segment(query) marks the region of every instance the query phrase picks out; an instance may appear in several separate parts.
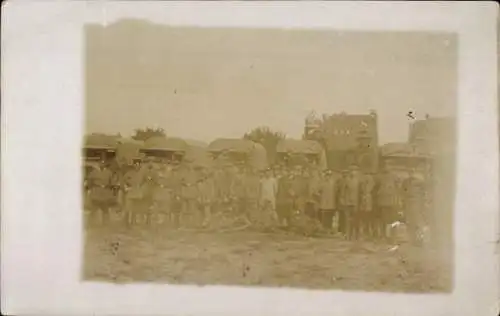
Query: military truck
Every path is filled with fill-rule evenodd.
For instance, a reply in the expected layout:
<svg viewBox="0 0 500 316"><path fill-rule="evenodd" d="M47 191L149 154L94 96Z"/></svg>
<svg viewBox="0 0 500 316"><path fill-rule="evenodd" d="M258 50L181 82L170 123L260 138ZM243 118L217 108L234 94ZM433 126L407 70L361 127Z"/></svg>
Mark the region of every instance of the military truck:
<svg viewBox="0 0 500 316"><path fill-rule="evenodd" d="M414 170L419 174L423 176L429 171L432 166L432 157L422 148L414 144L406 143L387 143L380 147L380 167L385 168L397 175L403 178L407 176L410 170Z"/></svg>
<svg viewBox="0 0 500 316"><path fill-rule="evenodd" d="M284 139L277 144L277 156L276 156L278 164L289 168L293 168L298 166L305 168L315 166L325 170L327 167L326 153L323 147L319 142L312 140Z"/></svg>
<svg viewBox="0 0 500 316"><path fill-rule="evenodd" d="M306 123L304 135L304 139L311 140L315 140L321 143L325 149L326 153L328 168L335 170L344 170L348 168L352 165L357 165L362 171L369 172L377 172L379 164L377 115L375 111L372 111L367 115L340 113L341 114L325 115L320 119L311 116L306 119Z"/></svg>
<svg viewBox="0 0 500 316"><path fill-rule="evenodd" d="M145 141L144 147L141 150L145 157L158 162L163 161L174 161L178 162L182 161L188 147L187 143L183 139L174 137L165 137L160 136L156 137L153 137Z"/></svg>
<svg viewBox="0 0 500 316"><path fill-rule="evenodd" d="M241 139L237 139L219 138L210 143L208 147L208 151L213 159L215 166L233 165L238 166L245 166L253 168L257 170L264 170L268 165L266 149L262 145L249 140Z"/></svg>
<svg viewBox="0 0 500 316"><path fill-rule="evenodd" d="M95 161L108 161L114 158L116 153L117 141L120 137L102 134L91 134L85 136L83 144L83 154L84 160L88 162Z"/></svg>

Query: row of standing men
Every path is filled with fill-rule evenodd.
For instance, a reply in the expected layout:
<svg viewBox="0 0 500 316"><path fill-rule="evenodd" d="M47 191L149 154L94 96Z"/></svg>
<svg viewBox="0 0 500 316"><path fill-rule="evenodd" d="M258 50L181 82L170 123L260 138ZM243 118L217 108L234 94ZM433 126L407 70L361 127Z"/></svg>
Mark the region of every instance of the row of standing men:
<svg viewBox="0 0 500 316"><path fill-rule="evenodd" d="M283 168L258 171L251 168L229 166L213 169L170 163L137 162L132 166L123 170L113 170L103 161L99 167L90 173L85 182L93 213L98 210L102 211L104 221L108 221L110 209L116 206L123 211L126 225L132 225L138 216L143 216L150 222L161 221L174 227L191 227L196 228L217 226L220 217L213 216L219 214L241 220L247 225L270 227L281 226L291 228L304 223L321 226L324 231L341 234L349 239L368 238L391 238L391 224L397 221L404 221L409 227L410 237L417 238L421 227L425 226L428 217L430 189L426 182L412 170L404 181L385 169L379 174L362 172L354 166L340 172L322 171L312 168Z"/></svg>

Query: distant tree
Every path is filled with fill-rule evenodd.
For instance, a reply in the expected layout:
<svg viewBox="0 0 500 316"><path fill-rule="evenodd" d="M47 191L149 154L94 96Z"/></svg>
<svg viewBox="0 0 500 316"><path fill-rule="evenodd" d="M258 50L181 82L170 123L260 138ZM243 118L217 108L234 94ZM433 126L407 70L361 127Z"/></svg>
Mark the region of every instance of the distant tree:
<svg viewBox="0 0 500 316"><path fill-rule="evenodd" d="M134 140L145 141L153 137L157 137L158 136L162 137L166 137L165 129L161 128L155 128L147 127L143 129L135 129L134 134L132 137Z"/></svg>
<svg viewBox="0 0 500 316"><path fill-rule="evenodd" d="M274 163L276 154L277 145L279 141L286 138L285 134L281 132L273 131L267 127L258 127L245 134L242 138L253 141L262 145L266 149L269 163Z"/></svg>

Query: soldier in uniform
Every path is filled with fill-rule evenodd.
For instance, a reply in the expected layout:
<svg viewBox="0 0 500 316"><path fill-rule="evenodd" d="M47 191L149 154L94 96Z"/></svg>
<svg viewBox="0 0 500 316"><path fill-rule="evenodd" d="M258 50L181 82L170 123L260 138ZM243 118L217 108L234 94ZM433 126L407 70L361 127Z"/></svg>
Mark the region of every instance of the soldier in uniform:
<svg viewBox="0 0 500 316"><path fill-rule="evenodd" d="M156 219L155 223L161 219L161 223L165 223L169 222L170 216L170 207L172 199L172 192L169 181L171 174L170 166L164 162L161 167L159 167L157 183L154 193L153 215Z"/></svg>
<svg viewBox="0 0 500 316"><path fill-rule="evenodd" d="M377 203L377 214L379 218L379 228L383 237L387 239L392 239L390 225L397 220L399 198L398 189L398 179L385 168L377 181L375 191Z"/></svg>
<svg viewBox="0 0 500 316"><path fill-rule="evenodd" d="M361 180L360 195L361 195L360 208L362 218L363 230L365 237L373 236L375 227L375 221L373 207L373 193L375 186L375 180L373 174L370 172L368 172L363 175Z"/></svg>
<svg viewBox="0 0 500 316"><path fill-rule="evenodd" d="M296 170L292 184L292 188L295 193L293 204L293 209L294 207L295 212L304 212L305 204L306 203L307 191L309 176L307 169L299 166Z"/></svg>
<svg viewBox="0 0 500 316"><path fill-rule="evenodd" d="M265 172L263 177L260 181L260 188L259 193L260 199L260 203L262 207L263 216L266 220L269 216L273 222L278 222L278 217L276 211L276 196L278 188L277 182L273 175L273 171L271 169L267 169Z"/></svg>
<svg viewBox="0 0 500 316"><path fill-rule="evenodd" d="M136 159L132 168L131 168L125 173L123 183L124 183L125 205L125 222L127 226L135 222L136 212L141 212L140 210L143 206L143 189L144 175L141 169L140 162L138 159Z"/></svg>
<svg viewBox="0 0 500 316"><path fill-rule="evenodd" d="M112 173L106 165L105 161L101 161L101 163L98 168L92 171L89 176L89 184L91 192L91 202L93 207L92 214L95 215L90 217L93 218L98 211L102 211L102 217L103 223L109 222L110 218L110 208L112 204L113 199L112 184Z"/></svg>
<svg viewBox="0 0 500 316"><path fill-rule="evenodd" d="M357 168L354 166L352 166L347 177L342 181L341 195L342 203L347 220L347 235L348 239L353 240L358 239L360 231L361 225L361 221L359 211L359 205L360 197L359 193L360 185L359 178L357 175Z"/></svg>
<svg viewBox="0 0 500 316"><path fill-rule="evenodd" d="M250 222L253 222L258 215L258 203L259 197L260 181L259 177L251 167L247 167L245 175L245 195L247 206L247 210L249 217Z"/></svg>
<svg viewBox="0 0 500 316"><path fill-rule="evenodd" d="M307 178L307 183L305 203L305 214L309 217L315 220L320 220L320 215L319 217L318 213L319 195L320 197L319 191L321 182L321 178L318 174L318 169L313 169L310 173L308 180Z"/></svg>
<svg viewBox="0 0 500 316"><path fill-rule="evenodd" d="M241 169L242 172L237 175L234 182L233 187L233 193L237 199L236 208L237 217L245 222L245 225L250 225L251 223L249 219L250 215L250 206L248 193L247 186L249 182L247 178L248 171L244 173Z"/></svg>
<svg viewBox="0 0 500 316"><path fill-rule="evenodd" d="M295 197L295 193L293 189L293 184L295 177L290 171L290 173L282 176L278 181L277 195L276 202L276 208L279 221L281 225L285 227L290 225L291 216L292 214L293 204Z"/></svg>
<svg viewBox="0 0 500 316"><path fill-rule="evenodd" d="M182 212L183 203L182 196L182 190L183 184L182 173L178 161L172 161L172 169L170 174L169 183L169 187L172 193L172 196L170 208L170 222L173 223L174 228L179 228L181 224L180 221L180 216Z"/></svg>
<svg viewBox="0 0 500 316"><path fill-rule="evenodd" d="M143 197L144 207L140 210L144 213L142 214L146 219L146 223L151 225L152 221L153 206L155 201L155 193L157 189L159 180L158 177L158 171L153 160L149 160L147 164L144 165L144 169L143 171L144 175L143 192L144 193Z"/></svg>
<svg viewBox="0 0 500 316"><path fill-rule="evenodd" d="M232 191L233 187L233 177L229 166L224 166L218 170L215 181L216 181L218 207L223 210L231 209L233 202L234 195Z"/></svg>
<svg viewBox="0 0 500 316"><path fill-rule="evenodd" d="M413 242L417 242L419 230L424 226L424 212L426 195L425 192L425 184L423 180L417 176L414 169L411 169L408 178L404 180L402 185L403 195L403 199L404 215L407 226L409 230L410 238Z"/></svg>
<svg viewBox="0 0 500 316"><path fill-rule="evenodd" d="M198 180L193 170L186 165L183 174L182 197L182 206L181 221L181 225L192 228L198 226L200 217L198 211L197 203L198 197L198 193L197 184Z"/></svg>
<svg viewBox="0 0 500 316"><path fill-rule="evenodd" d="M215 187L211 172L207 169L205 169L202 176L198 182L198 204L203 216L202 227L210 226L211 222L212 207L213 207L215 199Z"/></svg>
<svg viewBox="0 0 500 316"><path fill-rule="evenodd" d="M319 210L320 214L320 221L324 229L328 231L332 229L333 218L336 208L337 191L336 180L333 176L331 170L326 170L325 172L319 188L320 198Z"/></svg>

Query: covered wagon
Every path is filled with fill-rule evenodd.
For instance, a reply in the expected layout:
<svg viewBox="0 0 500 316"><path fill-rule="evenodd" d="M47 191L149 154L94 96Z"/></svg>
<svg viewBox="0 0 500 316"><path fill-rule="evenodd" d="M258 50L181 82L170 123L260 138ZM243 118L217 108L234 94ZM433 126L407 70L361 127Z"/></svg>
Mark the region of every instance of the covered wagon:
<svg viewBox="0 0 500 316"><path fill-rule="evenodd" d="M219 138L209 144L208 151L212 158L213 163L218 166L223 165L231 165L251 167L256 170L264 170L268 165L266 149L262 145L249 140L241 139L237 139Z"/></svg>
<svg viewBox="0 0 500 316"><path fill-rule="evenodd" d="M298 166L305 167L316 166L323 170L327 168L327 160L325 151L323 147L319 142L311 140L283 139L277 145L277 160L278 164L288 167L294 167Z"/></svg>

